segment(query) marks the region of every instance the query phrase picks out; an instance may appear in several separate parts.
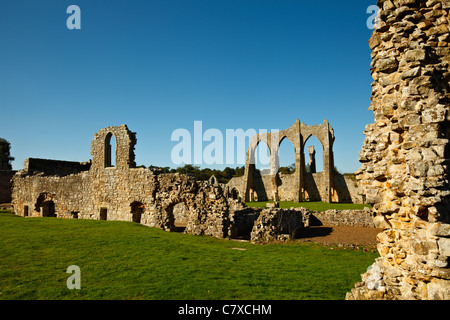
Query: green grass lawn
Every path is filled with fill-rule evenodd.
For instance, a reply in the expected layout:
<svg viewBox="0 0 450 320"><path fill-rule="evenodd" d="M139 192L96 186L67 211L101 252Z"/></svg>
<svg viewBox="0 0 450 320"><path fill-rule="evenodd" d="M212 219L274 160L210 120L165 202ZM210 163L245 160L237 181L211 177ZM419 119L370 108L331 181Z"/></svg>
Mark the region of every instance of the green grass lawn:
<svg viewBox="0 0 450 320"><path fill-rule="evenodd" d="M296 203L292 201L280 201L279 204L280 208L303 207L315 211L324 211L333 209L340 210L361 210L365 207L371 208L371 206L367 204L340 203L325 203L320 201L316 201ZM273 203L273 201L265 201L263 202L246 202L245 204L249 207L260 207L265 208L267 203Z"/></svg>
<svg viewBox="0 0 450 320"><path fill-rule="evenodd" d="M300 299L343 299L379 254L360 250L338 249L303 243L259 245L184 234L171 233L129 222L90 220L73 220L53 218L23 218L7 213L0 213L0 299L184 299L258 299L263 300ZM65 272L70 265L78 265L81 271L81 290L68 290L66 280L71 275Z"/></svg>

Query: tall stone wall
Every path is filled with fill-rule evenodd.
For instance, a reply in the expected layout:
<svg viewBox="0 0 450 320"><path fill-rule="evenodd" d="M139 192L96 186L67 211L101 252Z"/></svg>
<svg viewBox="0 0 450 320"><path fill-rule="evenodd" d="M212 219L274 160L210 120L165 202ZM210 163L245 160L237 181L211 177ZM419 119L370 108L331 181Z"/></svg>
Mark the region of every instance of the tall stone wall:
<svg viewBox="0 0 450 320"><path fill-rule="evenodd" d="M347 299L450 299L450 275L449 260L450 252L449 159L450 117L449 110L450 50L449 18L450 0L417 1L413 0L380 0L376 3L380 9L380 23L374 31L369 43L372 53L372 102L370 108L374 113L374 123L368 125L364 133L366 137L360 155L362 166L357 176L362 194L368 203L375 203L374 208L378 221L383 220L386 229L378 235L378 250L381 256L362 277L362 281L348 294Z"/></svg>

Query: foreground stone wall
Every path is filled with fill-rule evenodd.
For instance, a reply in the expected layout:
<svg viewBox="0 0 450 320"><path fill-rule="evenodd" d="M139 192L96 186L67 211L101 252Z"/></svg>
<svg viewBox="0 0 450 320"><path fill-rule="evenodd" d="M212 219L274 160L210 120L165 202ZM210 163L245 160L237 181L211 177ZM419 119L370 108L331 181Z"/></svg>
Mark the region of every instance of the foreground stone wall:
<svg viewBox="0 0 450 320"><path fill-rule="evenodd" d="M381 256L362 277L362 281L348 294L347 299L450 299L450 277L449 260L450 252L449 159L450 117L449 110L450 50L449 17L450 1L378 0L381 24L374 31L369 43L372 51L372 101L370 109L374 111L374 123L368 125L365 130L366 138L360 154L361 168L358 173L361 193L369 203L375 203L374 208L378 221L384 221L386 230L378 235L378 250Z"/></svg>

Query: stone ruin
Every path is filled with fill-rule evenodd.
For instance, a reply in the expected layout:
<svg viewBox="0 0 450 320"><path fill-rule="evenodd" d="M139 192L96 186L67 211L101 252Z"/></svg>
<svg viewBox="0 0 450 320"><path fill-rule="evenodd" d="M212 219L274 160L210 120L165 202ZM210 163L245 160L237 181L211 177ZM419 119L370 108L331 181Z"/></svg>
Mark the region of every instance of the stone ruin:
<svg viewBox="0 0 450 320"><path fill-rule="evenodd" d="M450 45L449 0L378 0L380 22L374 31L369 43L372 53L372 102L369 110L374 110L374 122L365 128L366 137L359 159L363 166L357 173L359 195L364 202L374 204L374 224L385 229L378 236L378 249L380 256L347 295L346 299L450 299L450 199L449 178L450 138L449 115ZM253 167L247 160L245 177L223 186L213 181L196 181L185 175L161 174L154 170L135 167L133 150L136 142L135 135L124 126L101 129L92 142L92 162L79 163L27 158L24 169L15 174L12 180L12 202L15 213L24 216L55 216L59 217L132 221L171 231L183 226L185 232L222 237L249 234L252 239L270 240L293 236L298 229L308 225L310 215L301 208L287 210L272 208L257 210L243 207L236 198L247 200L259 195ZM264 191L275 199L289 198L298 201L305 198L307 175L304 175L303 142L306 138L299 132L304 125L297 121L281 138L289 138L296 147L296 173L288 184L281 176L281 184L275 179L273 184L262 181ZM331 168L333 135L326 121L326 144L321 140L329 164L324 164L323 201L332 201L333 180ZM252 151L261 140L271 147L270 135L260 135L252 140ZM110 140L113 135L116 140L116 162L112 167ZM283 195L282 183L294 186L293 192L288 197ZM344 222L355 217L355 213L334 213ZM274 145L279 146L280 139Z"/></svg>
<svg viewBox="0 0 450 320"><path fill-rule="evenodd" d="M215 187L206 182L196 181L189 176L176 174L160 174L156 171L144 168L136 168L134 156L134 147L136 143L136 134L128 129L126 125L104 128L95 134L91 147L92 160L84 163L28 158L25 162L24 169L19 171L12 179L12 203L15 213L22 216L55 216L63 218L73 218L132 221L174 232L179 226L191 234L225 237L228 230L230 202L219 187ZM112 154L111 139L115 138L115 155Z"/></svg>
<svg viewBox="0 0 450 320"><path fill-rule="evenodd" d="M249 208L235 198L234 190L227 185L219 183L216 177L212 176L208 181L199 181L187 175L172 173L160 173L158 169L136 168L134 152L136 141L136 134L128 129L126 125L104 128L95 134L91 146L92 161L84 162L75 162L29 158L25 160L24 169L17 172L12 178L12 204L15 214L26 217L48 217L130 221L169 231L183 231L190 234L211 236L219 238L229 237L262 242L278 240L282 241L295 238L301 228L321 221L340 220L344 221L349 225L359 224L367 219L372 220L371 212L348 212L312 213L303 208L288 209L272 208L261 209ZM115 148L111 147L114 136Z"/></svg>
<svg viewBox="0 0 450 320"><path fill-rule="evenodd" d="M367 202L374 203L375 219L386 229L378 235L378 250L381 256L362 277L362 281L347 295L347 299L450 299L450 191L449 187L450 131L449 121L450 77L450 25L449 20L450 0L417 1L413 0L378 0L380 22L376 27L369 42L372 53L372 102L370 108L374 113L374 123L367 125L365 131L366 138L360 154L361 168L357 173L361 193Z"/></svg>
<svg viewBox="0 0 450 320"><path fill-rule="evenodd" d="M248 149L244 176L232 178L227 186L238 194L244 201L265 201L269 200L280 201L292 201L296 202L311 201L362 203L362 197L358 193L358 187L354 178L350 175L342 175L334 170L333 144L335 139L334 131L326 119L323 124L310 126L303 124L298 119L288 129L276 132L262 133L253 136ZM295 172L288 174L279 173L279 159L278 150L284 139L288 139L294 145L295 159ZM304 151L308 140L312 136L316 137L321 143L323 150L323 172L316 172L315 157L315 151L313 146L308 147L310 171L306 171ZM255 165L255 156L256 148L261 143L266 143L270 153L270 174L260 174Z"/></svg>

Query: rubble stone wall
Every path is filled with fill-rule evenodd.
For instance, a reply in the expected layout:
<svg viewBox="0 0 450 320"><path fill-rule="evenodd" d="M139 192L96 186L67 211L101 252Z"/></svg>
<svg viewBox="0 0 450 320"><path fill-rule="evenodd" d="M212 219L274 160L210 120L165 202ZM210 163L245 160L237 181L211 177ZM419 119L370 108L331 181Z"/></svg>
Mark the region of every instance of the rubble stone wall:
<svg viewBox="0 0 450 320"><path fill-rule="evenodd" d="M289 209L271 208L262 210L254 223L251 233L251 240L255 242L268 242L272 241L294 239L297 233L304 225L302 211L294 209Z"/></svg>
<svg viewBox="0 0 450 320"><path fill-rule="evenodd" d="M193 234L223 237L227 235L229 220L229 203L222 187L211 185L207 182L196 181L189 176L177 174L163 174L144 168L135 168L133 151L136 141L135 134L129 131L126 125L116 127L108 127L97 132L91 145L92 163L88 170L73 174L48 175L45 165L52 166L52 160L38 161L41 165L40 171L21 170L13 177L12 202L15 213L22 216L42 216L50 208L56 217L66 218L99 219L129 221L138 221L142 224L167 230L174 231L176 222L175 206L180 203L184 203L187 211L186 232ZM115 135L116 145L115 166L109 166L105 160L108 140L111 134Z"/></svg>
<svg viewBox="0 0 450 320"><path fill-rule="evenodd" d="M374 222L372 211L368 210L328 210L324 212L311 212L310 214L323 225L334 226L341 226L360 227L373 228L377 227Z"/></svg>
<svg viewBox="0 0 450 320"><path fill-rule="evenodd" d="M450 129L449 125L450 35L449 11L450 1L446 0L417 1L413 0L380 0L376 3L380 9L380 22L369 41L372 52L372 102L370 108L374 113L374 123L367 125L364 133L366 137L360 155L362 166L357 175L361 193L369 203L373 203L377 221L384 221L385 230L378 235L378 250L381 256L362 277L362 281L347 295L347 299L450 299L450 230L449 147Z"/></svg>

